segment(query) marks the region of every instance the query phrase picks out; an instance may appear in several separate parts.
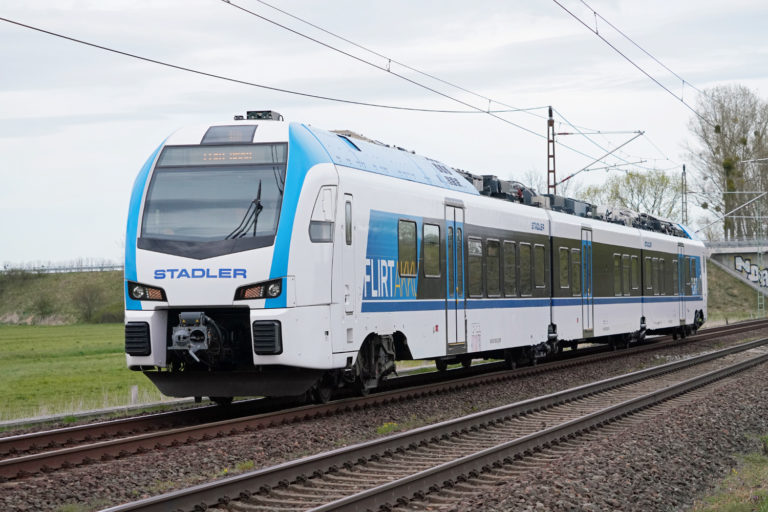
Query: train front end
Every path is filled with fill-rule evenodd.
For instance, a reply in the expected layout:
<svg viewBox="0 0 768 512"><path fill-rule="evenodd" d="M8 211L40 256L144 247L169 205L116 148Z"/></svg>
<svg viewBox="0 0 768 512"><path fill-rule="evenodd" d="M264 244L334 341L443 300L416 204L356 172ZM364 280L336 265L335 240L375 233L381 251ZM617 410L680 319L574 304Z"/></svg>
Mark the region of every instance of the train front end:
<svg viewBox="0 0 768 512"><path fill-rule="evenodd" d="M330 288L304 294L304 301L297 301L296 275L290 265L292 248L300 248L308 234L309 219L317 191L302 194L311 184L335 186L336 172L303 126L285 123L274 112L249 112L249 119L209 126L185 128L170 136L151 156L137 177L132 193L127 226L125 270L125 346L128 368L144 372L166 396L207 396L222 402L237 396L299 395L309 389L331 364L330 351L322 339L328 335ZM331 279L332 249L314 255L315 270Z"/></svg>

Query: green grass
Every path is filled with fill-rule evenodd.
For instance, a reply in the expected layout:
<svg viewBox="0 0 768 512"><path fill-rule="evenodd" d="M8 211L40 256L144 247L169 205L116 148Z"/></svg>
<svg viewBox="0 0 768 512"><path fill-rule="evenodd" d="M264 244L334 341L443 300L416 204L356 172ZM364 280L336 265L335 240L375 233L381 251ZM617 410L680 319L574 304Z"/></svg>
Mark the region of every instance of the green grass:
<svg viewBox="0 0 768 512"><path fill-rule="evenodd" d="M737 321L754 318L757 307L757 292L744 282L728 274L714 264L707 264L708 284L708 325L713 325L737 322Z"/></svg>
<svg viewBox="0 0 768 512"><path fill-rule="evenodd" d="M118 271L96 272L78 272L51 274L44 274L18 270L0 273L0 323L15 324L72 324L78 322L121 322L123 315L123 274Z"/></svg>
<svg viewBox="0 0 768 512"><path fill-rule="evenodd" d="M750 454L743 457L738 467L733 469L731 473L719 486L718 491L705 499L693 508L693 512L768 512L768 436L762 436L763 453Z"/></svg>
<svg viewBox="0 0 768 512"><path fill-rule="evenodd" d="M130 404L132 386L138 386L140 403L157 402L163 397L144 375L127 369L124 351L124 329L122 324L107 324L91 325L80 324L64 326L16 326L0 325L0 374L2 378L0 389L0 420L4 420L54 414L66 414L86 410Z"/></svg>

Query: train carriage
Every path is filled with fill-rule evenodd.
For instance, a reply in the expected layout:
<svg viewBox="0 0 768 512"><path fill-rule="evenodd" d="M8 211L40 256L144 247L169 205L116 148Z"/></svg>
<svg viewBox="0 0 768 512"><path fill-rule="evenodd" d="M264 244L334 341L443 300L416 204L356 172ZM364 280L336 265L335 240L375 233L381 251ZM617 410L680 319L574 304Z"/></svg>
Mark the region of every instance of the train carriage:
<svg viewBox="0 0 768 512"><path fill-rule="evenodd" d="M473 357L503 357L511 364L524 363L584 340L617 343L641 340L647 332L688 333L706 318L706 280L703 244L675 226L675 236L490 197L451 167L408 151L296 123L284 123L272 112L253 112L244 120L178 130L155 151L137 177L130 203L126 250L126 350L128 367L144 372L167 396L208 396L223 402L236 395L297 395L311 390L322 399L334 388L349 386L370 390L395 369L396 359L431 359L441 368L450 362L469 364Z"/></svg>

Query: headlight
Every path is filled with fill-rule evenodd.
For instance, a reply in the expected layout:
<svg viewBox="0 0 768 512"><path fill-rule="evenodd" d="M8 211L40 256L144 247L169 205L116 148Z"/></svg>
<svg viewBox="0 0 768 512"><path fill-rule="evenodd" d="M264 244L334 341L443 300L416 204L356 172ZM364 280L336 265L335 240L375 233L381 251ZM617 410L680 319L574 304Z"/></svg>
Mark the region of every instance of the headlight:
<svg viewBox="0 0 768 512"><path fill-rule="evenodd" d="M282 280L280 279L270 281L242 286L237 289L235 295L234 300L249 300L271 298L277 297L281 294L282 288Z"/></svg>
<svg viewBox="0 0 768 512"><path fill-rule="evenodd" d="M279 296L281 291L281 284L278 280L278 282L271 283L267 288L267 296L273 298Z"/></svg>
<svg viewBox="0 0 768 512"><path fill-rule="evenodd" d="M128 281L128 293L131 298L135 300L150 301L165 301L167 300L163 289Z"/></svg>

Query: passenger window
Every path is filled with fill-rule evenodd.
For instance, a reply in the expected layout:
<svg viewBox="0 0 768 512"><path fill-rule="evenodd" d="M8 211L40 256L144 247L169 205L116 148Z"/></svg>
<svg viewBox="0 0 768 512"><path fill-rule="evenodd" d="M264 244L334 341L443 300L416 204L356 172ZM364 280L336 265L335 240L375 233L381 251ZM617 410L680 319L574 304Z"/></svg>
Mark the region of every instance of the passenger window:
<svg viewBox="0 0 768 512"><path fill-rule="evenodd" d="M659 295L659 269L658 258L653 258L652 263L652 286L654 291L654 295Z"/></svg>
<svg viewBox="0 0 768 512"><path fill-rule="evenodd" d="M447 229L447 267L446 271L448 276L448 284L449 296L453 296L456 291L454 284L454 266L453 257L456 250L460 251L461 247L455 248L454 241L454 234L453 227L449 226Z"/></svg>
<svg viewBox="0 0 768 512"><path fill-rule="evenodd" d="M501 292L500 285L500 243L496 240L487 240L486 267L486 287L488 296L500 296Z"/></svg>
<svg viewBox="0 0 768 512"><path fill-rule="evenodd" d="M468 242L469 295L472 297L478 297L482 296L482 262L483 250L482 243L480 239L469 237Z"/></svg>
<svg viewBox="0 0 768 512"><path fill-rule="evenodd" d="M398 272L401 277L416 277L417 257L417 234L416 223L411 221L400 220L398 227Z"/></svg>
<svg viewBox="0 0 768 512"><path fill-rule="evenodd" d="M345 204L345 227L346 245L352 245L352 204L348 200Z"/></svg>
<svg viewBox="0 0 768 512"><path fill-rule="evenodd" d="M652 283L652 265L650 257L645 257L645 273L644 277L645 281L645 288L650 291L653 290Z"/></svg>
<svg viewBox="0 0 768 512"><path fill-rule="evenodd" d="M659 260L659 295L666 295L666 290L665 267L665 261L662 257Z"/></svg>
<svg viewBox="0 0 768 512"><path fill-rule="evenodd" d="M569 278L569 252L568 248L564 247L559 247L559 278L560 288L564 289L568 289L570 287Z"/></svg>
<svg viewBox="0 0 768 512"><path fill-rule="evenodd" d="M440 277L440 230L439 226L430 224L424 224L423 229L424 257L424 271L425 277Z"/></svg>
<svg viewBox="0 0 768 512"><path fill-rule="evenodd" d="M631 290L638 290L640 287L640 270L639 257L635 255L631 255Z"/></svg>
<svg viewBox="0 0 768 512"><path fill-rule="evenodd" d="M630 256L625 253L622 257L622 292L624 296L630 296Z"/></svg>
<svg viewBox="0 0 768 512"><path fill-rule="evenodd" d="M622 296L621 267L621 254L613 254L613 270L614 292L614 296Z"/></svg>
<svg viewBox="0 0 768 512"><path fill-rule="evenodd" d="M679 279L678 264L678 260L674 259L672 261L672 281L673 295L679 295Z"/></svg>
<svg viewBox="0 0 768 512"><path fill-rule="evenodd" d="M574 296L581 296L581 268L580 249L571 249L572 283L572 287L571 289Z"/></svg>
<svg viewBox="0 0 768 512"><path fill-rule="evenodd" d="M503 256L504 278L504 295L509 297L512 296L517 296L516 263L516 246L514 242L506 241L503 244Z"/></svg>
<svg viewBox="0 0 768 512"><path fill-rule="evenodd" d="M532 296L532 256L531 245L527 243L520 243L520 291L522 296Z"/></svg>
<svg viewBox="0 0 768 512"><path fill-rule="evenodd" d="M457 268L456 283L457 297L464 297L463 280L463 248L462 229L457 227L456 234L456 254Z"/></svg>
<svg viewBox="0 0 768 512"><path fill-rule="evenodd" d="M536 288L545 288L546 265L545 264L545 250L544 246L540 244L536 244L534 247L534 262L535 284Z"/></svg>

